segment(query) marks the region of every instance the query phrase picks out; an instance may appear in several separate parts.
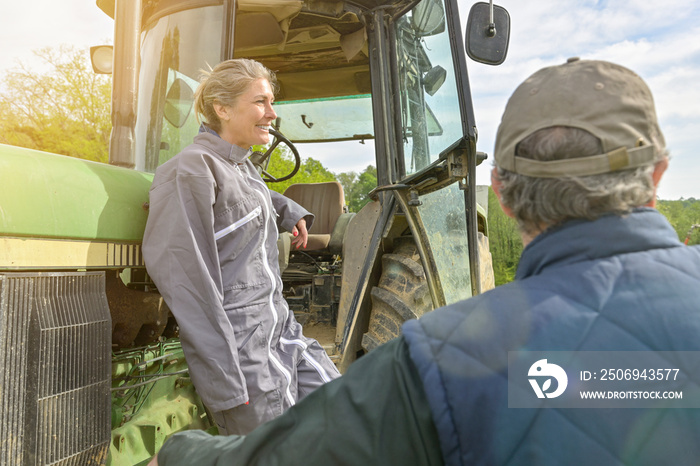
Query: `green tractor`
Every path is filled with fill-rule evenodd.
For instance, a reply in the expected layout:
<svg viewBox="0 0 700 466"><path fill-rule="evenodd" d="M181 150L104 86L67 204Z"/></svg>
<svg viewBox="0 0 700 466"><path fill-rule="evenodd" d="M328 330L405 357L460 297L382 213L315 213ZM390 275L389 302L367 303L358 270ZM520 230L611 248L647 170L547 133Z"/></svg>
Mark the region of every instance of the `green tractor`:
<svg viewBox="0 0 700 466"><path fill-rule="evenodd" d="M371 201L357 213L348 212L340 183L292 184L285 192L317 215L307 252L290 251L288 235L282 234L278 243L286 298L308 335L318 339L342 372L358 357L399 334L401 323L494 286L484 209L478 205L474 169L486 156L476 151L476 133L457 0L97 0L98 7L115 20L114 48L93 47L93 64L97 71L113 73L112 133L109 165L7 146L0 147L0 465L67 464L144 465L171 433L187 429L215 430L191 382L179 340L177 324L147 273L140 250L148 209L148 192L155 169L191 142L199 127L191 103L200 70L234 57L254 58L276 72L281 88L276 100L275 141L252 156L268 183L292 179L301 163L299 152L354 155L369 150L377 171L377 186L369 194ZM486 2L473 5L466 29L466 53L481 63L498 64L506 57L510 24L507 11ZM297 164L288 174L270 173L270 159L279 155L278 144L287 145Z"/></svg>

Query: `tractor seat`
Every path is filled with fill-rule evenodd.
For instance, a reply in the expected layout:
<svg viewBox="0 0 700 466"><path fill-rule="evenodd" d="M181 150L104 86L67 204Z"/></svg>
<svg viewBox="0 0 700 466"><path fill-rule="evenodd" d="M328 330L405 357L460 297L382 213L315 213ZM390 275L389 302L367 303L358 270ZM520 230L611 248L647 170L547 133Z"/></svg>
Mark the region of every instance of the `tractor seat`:
<svg viewBox="0 0 700 466"><path fill-rule="evenodd" d="M315 215L314 221L308 232L307 246L303 251L319 251L333 249L329 247L337 221L345 211L345 203L343 187L339 182L321 182L323 183L299 184L293 184L285 190L284 195L293 200Z"/></svg>

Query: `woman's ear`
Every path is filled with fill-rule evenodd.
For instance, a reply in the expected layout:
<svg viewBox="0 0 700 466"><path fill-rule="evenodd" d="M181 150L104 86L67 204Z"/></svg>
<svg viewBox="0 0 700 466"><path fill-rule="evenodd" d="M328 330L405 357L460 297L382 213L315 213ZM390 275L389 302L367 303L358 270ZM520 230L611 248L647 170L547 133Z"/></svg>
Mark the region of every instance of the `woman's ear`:
<svg viewBox="0 0 700 466"><path fill-rule="evenodd" d="M228 114L228 108L225 106L219 103L215 103L214 102L213 107L217 115L221 121L228 121L230 118Z"/></svg>

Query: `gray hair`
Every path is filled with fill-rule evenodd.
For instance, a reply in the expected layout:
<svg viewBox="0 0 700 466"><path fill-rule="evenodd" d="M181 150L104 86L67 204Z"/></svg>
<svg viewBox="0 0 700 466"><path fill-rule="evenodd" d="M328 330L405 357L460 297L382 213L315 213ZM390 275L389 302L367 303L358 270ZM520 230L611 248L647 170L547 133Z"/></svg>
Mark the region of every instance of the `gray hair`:
<svg viewBox="0 0 700 466"><path fill-rule="evenodd" d="M242 58L227 60L216 65L211 71L201 70L202 75L194 96L196 110L198 121L201 114L209 127L218 132L221 130L221 122L214 108L215 103L230 107L234 106L238 98L245 93L251 84L260 79L266 79L270 84L274 94L277 90L277 83L275 74L259 62Z"/></svg>
<svg viewBox="0 0 700 466"><path fill-rule="evenodd" d="M522 231L529 234L538 234L545 228L572 219L584 219L593 220L605 214L625 214L652 201L655 192L652 177L654 164L646 166L597 175L578 177L550 178L536 178L522 175L497 167L496 177L500 184L501 203L511 210ZM601 141L586 130L573 127L555 126L536 131L520 142L515 149L517 156L541 161L589 156L603 153ZM667 152L655 139L656 162L667 156Z"/></svg>

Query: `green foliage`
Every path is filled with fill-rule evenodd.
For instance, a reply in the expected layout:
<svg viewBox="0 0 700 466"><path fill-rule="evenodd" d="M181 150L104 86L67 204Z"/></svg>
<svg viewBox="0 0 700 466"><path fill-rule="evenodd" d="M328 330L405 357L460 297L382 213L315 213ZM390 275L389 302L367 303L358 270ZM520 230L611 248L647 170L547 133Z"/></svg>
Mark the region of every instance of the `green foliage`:
<svg viewBox="0 0 700 466"><path fill-rule="evenodd" d="M689 245L700 244L700 228L696 228L689 232L693 224L700 224L700 201L693 198L671 201L665 201L661 200L657 201L656 207L668 220L677 233L680 240L683 242L690 232Z"/></svg>
<svg viewBox="0 0 700 466"><path fill-rule="evenodd" d="M336 179L340 182L343 187L344 193L347 201L349 195L354 183L358 180L358 174L355 172L344 172L336 175Z"/></svg>
<svg viewBox="0 0 700 466"><path fill-rule="evenodd" d="M301 167L295 176L287 181L276 183L268 183L268 188L282 194L291 184L302 183L314 183L330 181L339 181L343 187L345 196L345 202L350 212L357 212L370 201L368 193L377 186L377 177L376 168L370 165L365 168L361 173L347 172L336 174L330 171L318 160L311 158L302 159ZM294 158L290 151L284 146L280 145L274 151L266 171L274 176L283 176L291 172L294 166ZM264 147L255 147L254 150L263 151Z"/></svg>
<svg viewBox="0 0 700 466"><path fill-rule="evenodd" d="M45 71L39 72L31 70L21 63L3 77L0 95L0 143L8 144L107 163L110 129L111 77L95 74L92 70L87 52L67 46L55 48L46 48L34 51L35 55L43 61Z"/></svg>
<svg viewBox="0 0 700 466"><path fill-rule="evenodd" d="M492 254L496 285L507 283L513 280L519 259L523 249L522 241L515 220L505 215L500 208L498 201L491 188L489 188L489 204L488 215L490 248ZM691 230L692 225L700 224L700 200L690 198L673 201L658 200L656 207L668 220L675 230L680 240L683 241L690 234L688 245L700 244L700 226Z"/></svg>
<svg viewBox="0 0 700 466"><path fill-rule="evenodd" d="M324 167L319 161L312 158L303 159L299 170L296 175L289 180L277 183L268 183L268 188L282 194L291 184L302 183L315 183L329 181L335 181L335 175ZM294 167L294 158L290 151L281 144L274 151L268 166L267 171L274 176L284 176L292 171Z"/></svg>
<svg viewBox="0 0 700 466"><path fill-rule="evenodd" d="M359 174L352 172L341 173L336 177L343 187L347 204L350 212L359 212L370 200L368 193L377 186L377 171L374 166L369 165Z"/></svg>
<svg viewBox="0 0 700 466"><path fill-rule="evenodd" d="M514 279L515 273L523 248L522 240L515 220L509 217L502 211L498 199L493 191L489 186L488 210L489 244L492 257L496 286L510 282Z"/></svg>

